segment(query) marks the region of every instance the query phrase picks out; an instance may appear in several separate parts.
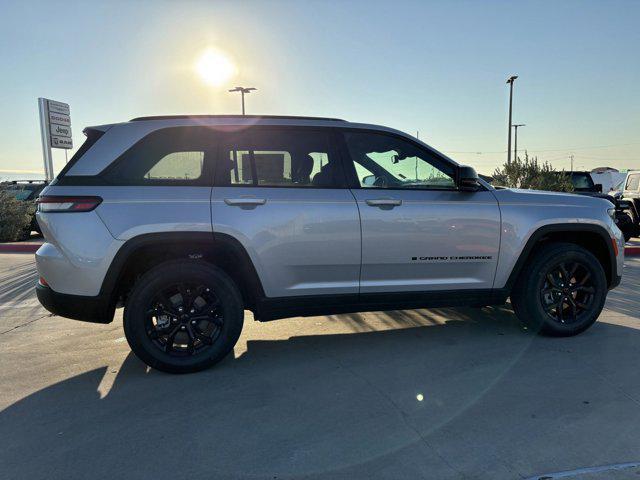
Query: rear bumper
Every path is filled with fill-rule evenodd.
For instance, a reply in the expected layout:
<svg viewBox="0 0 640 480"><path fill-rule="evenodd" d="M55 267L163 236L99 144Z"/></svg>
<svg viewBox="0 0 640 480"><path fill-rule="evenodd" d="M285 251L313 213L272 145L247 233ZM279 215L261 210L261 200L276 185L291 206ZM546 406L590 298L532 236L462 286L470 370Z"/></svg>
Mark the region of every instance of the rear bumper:
<svg viewBox="0 0 640 480"><path fill-rule="evenodd" d="M57 293L47 286L42 285L38 283L36 287L36 292L38 300L49 312L62 317L83 321L97 323L110 323L113 319L115 309L110 303L109 299L101 296L82 296Z"/></svg>

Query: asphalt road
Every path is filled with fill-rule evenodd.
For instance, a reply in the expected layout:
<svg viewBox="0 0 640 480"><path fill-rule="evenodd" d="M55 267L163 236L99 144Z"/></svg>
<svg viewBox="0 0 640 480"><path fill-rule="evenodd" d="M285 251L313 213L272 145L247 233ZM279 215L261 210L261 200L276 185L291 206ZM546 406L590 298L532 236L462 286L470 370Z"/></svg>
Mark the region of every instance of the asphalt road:
<svg viewBox="0 0 640 480"><path fill-rule="evenodd" d="M585 470L548 478L638 478L640 469L619 464L640 462L640 259L629 259L622 286L611 293L600 321L586 333L570 339L540 338L521 328L509 308L466 308L384 312L290 319L263 324L246 319L244 333L233 354L212 370L178 377L150 370L131 354L121 330L121 311L110 325L93 325L51 316L37 304L32 291L36 276L31 255L0 255L0 479L108 479L331 478L521 479L584 468L607 466L605 470Z"/></svg>

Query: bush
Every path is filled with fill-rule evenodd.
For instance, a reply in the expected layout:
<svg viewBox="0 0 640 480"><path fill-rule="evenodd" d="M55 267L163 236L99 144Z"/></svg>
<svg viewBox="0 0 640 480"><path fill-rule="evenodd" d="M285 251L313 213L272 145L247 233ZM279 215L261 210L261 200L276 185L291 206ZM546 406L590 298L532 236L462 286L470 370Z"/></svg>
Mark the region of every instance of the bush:
<svg viewBox="0 0 640 480"><path fill-rule="evenodd" d="M34 202L17 200L14 196L5 191L0 190L0 241L5 242L23 239L28 232L36 207Z"/></svg>
<svg viewBox="0 0 640 480"><path fill-rule="evenodd" d="M570 176L563 171L557 171L547 162L540 164L537 157L529 157L526 151L524 160L519 157L515 159L510 163L505 163L501 169L497 168L493 175L494 181L494 185L515 188L570 192L574 190L571 181Z"/></svg>

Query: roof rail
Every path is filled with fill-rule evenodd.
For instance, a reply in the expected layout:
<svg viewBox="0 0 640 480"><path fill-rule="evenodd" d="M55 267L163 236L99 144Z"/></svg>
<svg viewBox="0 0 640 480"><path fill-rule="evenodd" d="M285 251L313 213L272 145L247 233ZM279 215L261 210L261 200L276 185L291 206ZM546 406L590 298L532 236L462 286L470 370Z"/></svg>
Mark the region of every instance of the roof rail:
<svg viewBox="0 0 640 480"><path fill-rule="evenodd" d="M267 119L281 119L304 120L314 120L335 121L344 122L345 120L336 118L301 116L290 116L268 115L239 115L230 114L226 115L171 115L151 116L139 117L131 119L130 121L164 120L183 119L214 118L244 118Z"/></svg>

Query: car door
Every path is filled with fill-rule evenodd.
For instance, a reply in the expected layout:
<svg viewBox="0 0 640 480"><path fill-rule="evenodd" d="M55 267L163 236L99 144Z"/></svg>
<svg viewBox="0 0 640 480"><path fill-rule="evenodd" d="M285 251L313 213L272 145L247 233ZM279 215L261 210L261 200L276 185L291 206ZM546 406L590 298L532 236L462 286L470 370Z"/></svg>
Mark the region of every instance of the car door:
<svg viewBox="0 0 640 480"><path fill-rule="evenodd" d="M334 149L331 130L300 127L256 127L240 133L229 133L223 137L216 167L216 178L211 201L212 222L215 234L227 234L240 241L252 260L267 297L282 297L330 294L357 294L359 285L360 261L360 222L356 203L345 182L344 170Z"/></svg>
<svg viewBox="0 0 640 480"><path fill-rule="evenodd" d="M447 290L492 288L496 269L500 236L500 214L496 199L490 191L462 192L456 188L456 165L420 144L400 135L376 131L346 130L342 132L348 173L361 217L362 239L362 262L360 286L361 293Z"/></svg>

